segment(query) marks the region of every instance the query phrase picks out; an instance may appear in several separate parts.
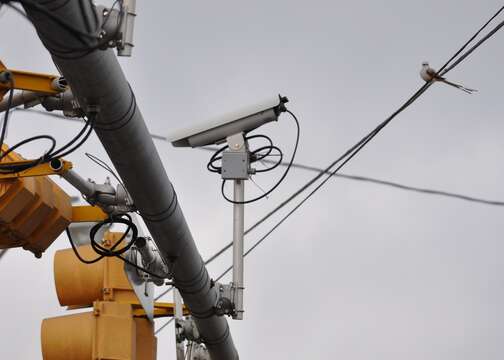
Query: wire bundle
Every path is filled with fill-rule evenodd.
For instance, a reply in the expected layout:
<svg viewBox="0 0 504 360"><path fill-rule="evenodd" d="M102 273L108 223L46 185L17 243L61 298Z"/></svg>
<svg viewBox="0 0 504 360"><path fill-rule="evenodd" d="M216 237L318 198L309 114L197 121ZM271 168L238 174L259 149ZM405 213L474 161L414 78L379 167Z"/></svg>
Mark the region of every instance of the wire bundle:
<svg viewBox="0 0 504 360"><path fill-rule="evenodd" d="M24 17L31 21L27 15L19 8L11 3L18 2L26 8L43 14L74 36L84 46L80 47L70 47L66 44L61 44L58 49L52 49L46 43L45 45L51 53L57 53L59 58L73 59L85 56L95 50L100 49L107 48L111 39L116 39L121 27L125 12L123 0L115 0L108 12L104 17L100 27L92 29L86 16L84 16L87 31L82 31L55 14L48 8L35 0L0 0L0 7L5 4ZM119 13L117 22L115 25L114 35L110 36L103 36L105 33L104 28L110 18L111 11L119 4ZM79 5L83 14L85 14L84 6L82 0L78 0ZM100 24L96 14L94 11L95 23Z"/></svg>
<svg viewBox="0 0 504 360"><path fill-rule="evenodd" d="M390 116L333 162L329 166L324 169L318 169L320 173L313 178L253 225L243 233L246 235L263 223L272 216L297 197L326 174L326 178L291 210L285 215L265 234L258 240L244 253L244 257L248 255L265 240L286 220L296 211L331 178L349 161L388 124L427 90L431 83L426 83L417 91L397 110ZM503 5L445 64L438 72L438 75L443 75L450 71L458 65L480 46L495 34L499 30L504 26L504 21L501 22L492 30L467 51L464 54L460 55L479 34L504 10ZM205 261L205 265L209 264L231 247L233 243L230 242ZM213 281L218 281L231 271L233 267L232 264ZM174 289L170 287L162 293L157 296L154 300L158 300ZM168 321L155 332L158 333L168 325L171 321ZM333 170L334 166L342 162L338 167ZM455 60L459 54L459 58Z"/></svg>
<svg viewBox="0 0 504 360"><path fill-rule="evenodd" d="M50 135L40 135L31 137L24 140L11 147L5 152L0 152L0 162L10 153L20 147L28 143L39 140L49 140L51 143L49 150L43 155L37 159L30 160L29 162L22 165L10 165L7 163L0 163L0 173L6 174L20 172L28 169L43 163L47 163L54 159L64 157L74 152L85 143L91 134L96 116L97 114L93 113L88 115L84 126L75 137L62 147L56 149L56 141L54 137ZM10 105L6 112L2 129L2 135L5 134L8 118L8 114L10 110ZM2 136L0 144L3 144L4 136Z"/></svg>
<svg viewBox="0 0 504 360"><path fill-rule="evenodd" d="M274 156L278 158L272 165L263 169L256 169L254 173L264 173L275 169L282 163L283 157L283 153L280 148L274 145L272 140L267 135L258 134L257 135L245 136L245 141L257 139L264 139L269 143L266 145L258 148L250 152L249 159L250 164L258 162ZM295 122L297 131L294 149L290 160L285 170L279 180L268 190L259 196L248 200L238 202L231 199L225 194L225 187L227 179L223 179L221 187L221 193L224 199L229 202L235 204L247 204L255 202L264 198L270 194L283 182L290 170L295 158L299 142L300 132L300 127L298 119L291 111L287 110L287 112L291 115ZM223 167L215 164L222 160L222 153L230 147L226 145L216 151L212 156L207 164L207 169L211 172L221 174Z"/></svg>
<svg viewBox="0 0 504 360"><path fill-rule="evenodd" d="M164 279L166 277L154 273L136 264L136 261L131 261L121 255L136 248L133 248L139 238L138 235L138 229L133 220L129 214L123 214L116 216L112 216L104 220L93 225L90 231L91 248L99 255L95 258L90 260L83 258L77 249L68 227L66 233L72 248L77 258L84 264L92 264L97 262L106 257L116 257L136 269L156 278ZM127 226L127 228L116 243L110 248L104 246L97 241L96 236L99 230L105 225L122 224ZM131 231L131 240L123 247L118 248L128 236Z"/></svg>

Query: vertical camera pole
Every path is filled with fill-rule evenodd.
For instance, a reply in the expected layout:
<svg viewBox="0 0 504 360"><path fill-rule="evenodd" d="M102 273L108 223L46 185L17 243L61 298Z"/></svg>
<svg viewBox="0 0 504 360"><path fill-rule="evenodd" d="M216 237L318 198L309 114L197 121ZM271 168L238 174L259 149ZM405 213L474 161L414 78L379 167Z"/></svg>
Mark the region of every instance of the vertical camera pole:
<svg viewBox="0 0 504 360"><path fill-rule="evenodd" d="M231 287L233 310L232 315L233 319L239 320L243 319L244 266L243 267L244 244L244 196L245 180L249 179L250 171L250 156L248 146L242 132L226 138L229 148L222 154L222 178L225 180L233 180L234 185L233 224L233 277Z"/></svg>
<svg viewBox="0 0 504 360"><path fill-rule="evenodd" d="M244 245L244 190L245 184L244 180L236 179L234 182L234 199L235 203L233 205L233 279L235 311L233 318L239 320L243 320L243 302L244 280L244 269L243 265Z"/></svg>

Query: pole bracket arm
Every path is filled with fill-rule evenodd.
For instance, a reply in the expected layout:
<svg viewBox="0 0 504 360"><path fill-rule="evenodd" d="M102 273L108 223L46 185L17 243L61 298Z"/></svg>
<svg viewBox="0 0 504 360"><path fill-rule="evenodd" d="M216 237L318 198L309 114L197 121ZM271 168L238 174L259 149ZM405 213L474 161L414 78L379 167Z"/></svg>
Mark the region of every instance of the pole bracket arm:
<svg viewBox="0 0 504 360"><path fill-rule="evenodd" d="M54 95L65 91L68 87L67 81L61 76L17 70L9 69L0 61L0 101L3 97L10 89L26 90L48 95Z"/></svg>
<svg viewBox="0 0 504 360"><path fill-rule="evenodd" d="M55 175L60 175L72 169L74 165L70 162L62 159L57 159L60 165L58 168L54 168L51 163L43 163L36 165L32 166L25 170L13 173L14 172L2 172L0 167L0 180L7 179L14 179L24 177L42 176ZM26 165L27 166L33 164L33 160L22 160L24 161L2 162L1 165L6 168Z"/></svg>

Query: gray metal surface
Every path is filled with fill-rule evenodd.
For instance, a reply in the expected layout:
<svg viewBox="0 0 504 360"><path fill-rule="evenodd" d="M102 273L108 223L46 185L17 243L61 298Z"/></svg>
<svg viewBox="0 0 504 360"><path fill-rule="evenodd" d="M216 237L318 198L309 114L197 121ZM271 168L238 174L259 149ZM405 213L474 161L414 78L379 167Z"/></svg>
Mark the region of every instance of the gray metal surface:
<svg viewBox="0 0 504 360"><path fill-rule="evenodd" d="M245 180L234 180L234 201L239 203L233 204L233 274L234 300L235 311L232 318L242 321L244 312L243 305L244 275L243 259L244 247L244 196Z"/></svg>
<svg viewBox="0 0 504 360"><path fill-rule="evenodd" d="M194 147L198 147L222 142L229 135L250 131L266 123L278 120L278 115L275 109L270 109L239 119L219 125L211 123L206 125L210 128L209 129L205 129L198 133L199 129L192 129L181 131L169 138L173 146L178 147L185 147L189 146Z"/></svg>
<svg viewBox="0 0 504 360"><path fill-rule="evenodd" d="M63 178L67 181L74 187L83 195L86 197L92 197L95 192L95 188L94 184L80 176L80 175L73 170L69 170L62 173L61 176Z"/></svg>
<svg viewBox="0 0 504 360"><path fill-rule="evenodd" d="M248 162L249 154L246 152L224 151L222 155L222 179L236 179L247 180L249 177L249 160Z"/></svg>
<svg viewBox="0 0 504 360"><path fill-rule="evenodd" d="M166 140L172 142L174 146L204 146L203 141L208 144L222 141L228 136L253 129L267 122L278 120L277 112L282 111L284 104L288 100L277 95L251 106L246 107L210 120L192 126L184 129L179 129L172 133Z"/></svg>
<svg viewBox="0 0 504 360"><path fill-rule="evenodd" d="M73 92L84 109L89 105L99 106L99 111L95 125L95 131L131 195L163 257L173 271L174 281L194 317L213 360L234 360L238 358L226 319L214 315L214 307L217 297L217 290L212 286L210 277L195 244L177 200L175 191L168 178L136 102L132 91L112 50L96 51L81 50L83 43L73 34L43 14L27 7L25 9L33 22L41 40L51 53L54 61L68 81ZM90 2L80 2L76 0L55 0L43 2L54 15L82 31L96 28L96 20Z"/></svg>
<svg viewBox="0 0 504 360"><path fill-rule="evenodd" d="M179 340L179 329L177 326L177 322L183 319L183 308L180 294L177 289L173 289L173 298L175 306L175 311L174 315L175 319L175 336L176 356L176 360L185 360L184 342Z"/></svg>
<svg viewBox="0 0 504 360"><path fill-rule="evenodd" d="M154 284L151 282L146 282L144 278L139 273L136 268L126 263L124 265L124 269L135 293L145 312L149 320L153 321L154 317ZM133 214L132 219L138 230L138 236L146 236L139 220L136 214ZM142 261L135 256L131 249L130 249L126 255L127 258L138 266L143 266ZM128 237L130 241L131 232Z"/></svg>
<svg viewBox="0 0 504 360"><path fill-rule="evenodd" d="M14 94L12 100L10 109L36 101L38 102L39 97L42 96L38 93L29 91L21 91ZM7 110L9 103L8 98L9 100L9 95L6 95L0 103L0 112L3 112Z"/></svg>

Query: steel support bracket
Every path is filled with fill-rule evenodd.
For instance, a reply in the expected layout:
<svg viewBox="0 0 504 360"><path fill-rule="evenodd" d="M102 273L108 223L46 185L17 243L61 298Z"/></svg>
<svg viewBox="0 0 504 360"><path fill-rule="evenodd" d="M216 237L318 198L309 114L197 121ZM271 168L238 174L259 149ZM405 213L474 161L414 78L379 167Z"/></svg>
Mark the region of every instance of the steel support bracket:
<svg viewBox="0 0 504 360"><path fill-rule="evenodd" d="M97 222L102 221L108 218L110 216L100 208L95 206L72 206L72 223L79 222Z"/></svg>
<svg viewBox="0 0 504 360"><path fill-rule="evenodd" d="M0 60L0 73L5 75L0 77L0 101L3 97L11 88L21 90L26 90L51 95L60 93L66 90L67 86L66 81L59 75L54 75L7 69L5 65Z"/></svg>
<svg viewBox="0 0 504 360"><path fill-rule="evenodd" d="M173 317L175 314L175 303L155 302L154 305L154 318L169 317ZM136 317L143 317L147 318L147 315L140 302L134 302L130 304L133 306L133 315ZM183 315L186 316L190 315L189 309L184 304L183 309Z"/></svg>

